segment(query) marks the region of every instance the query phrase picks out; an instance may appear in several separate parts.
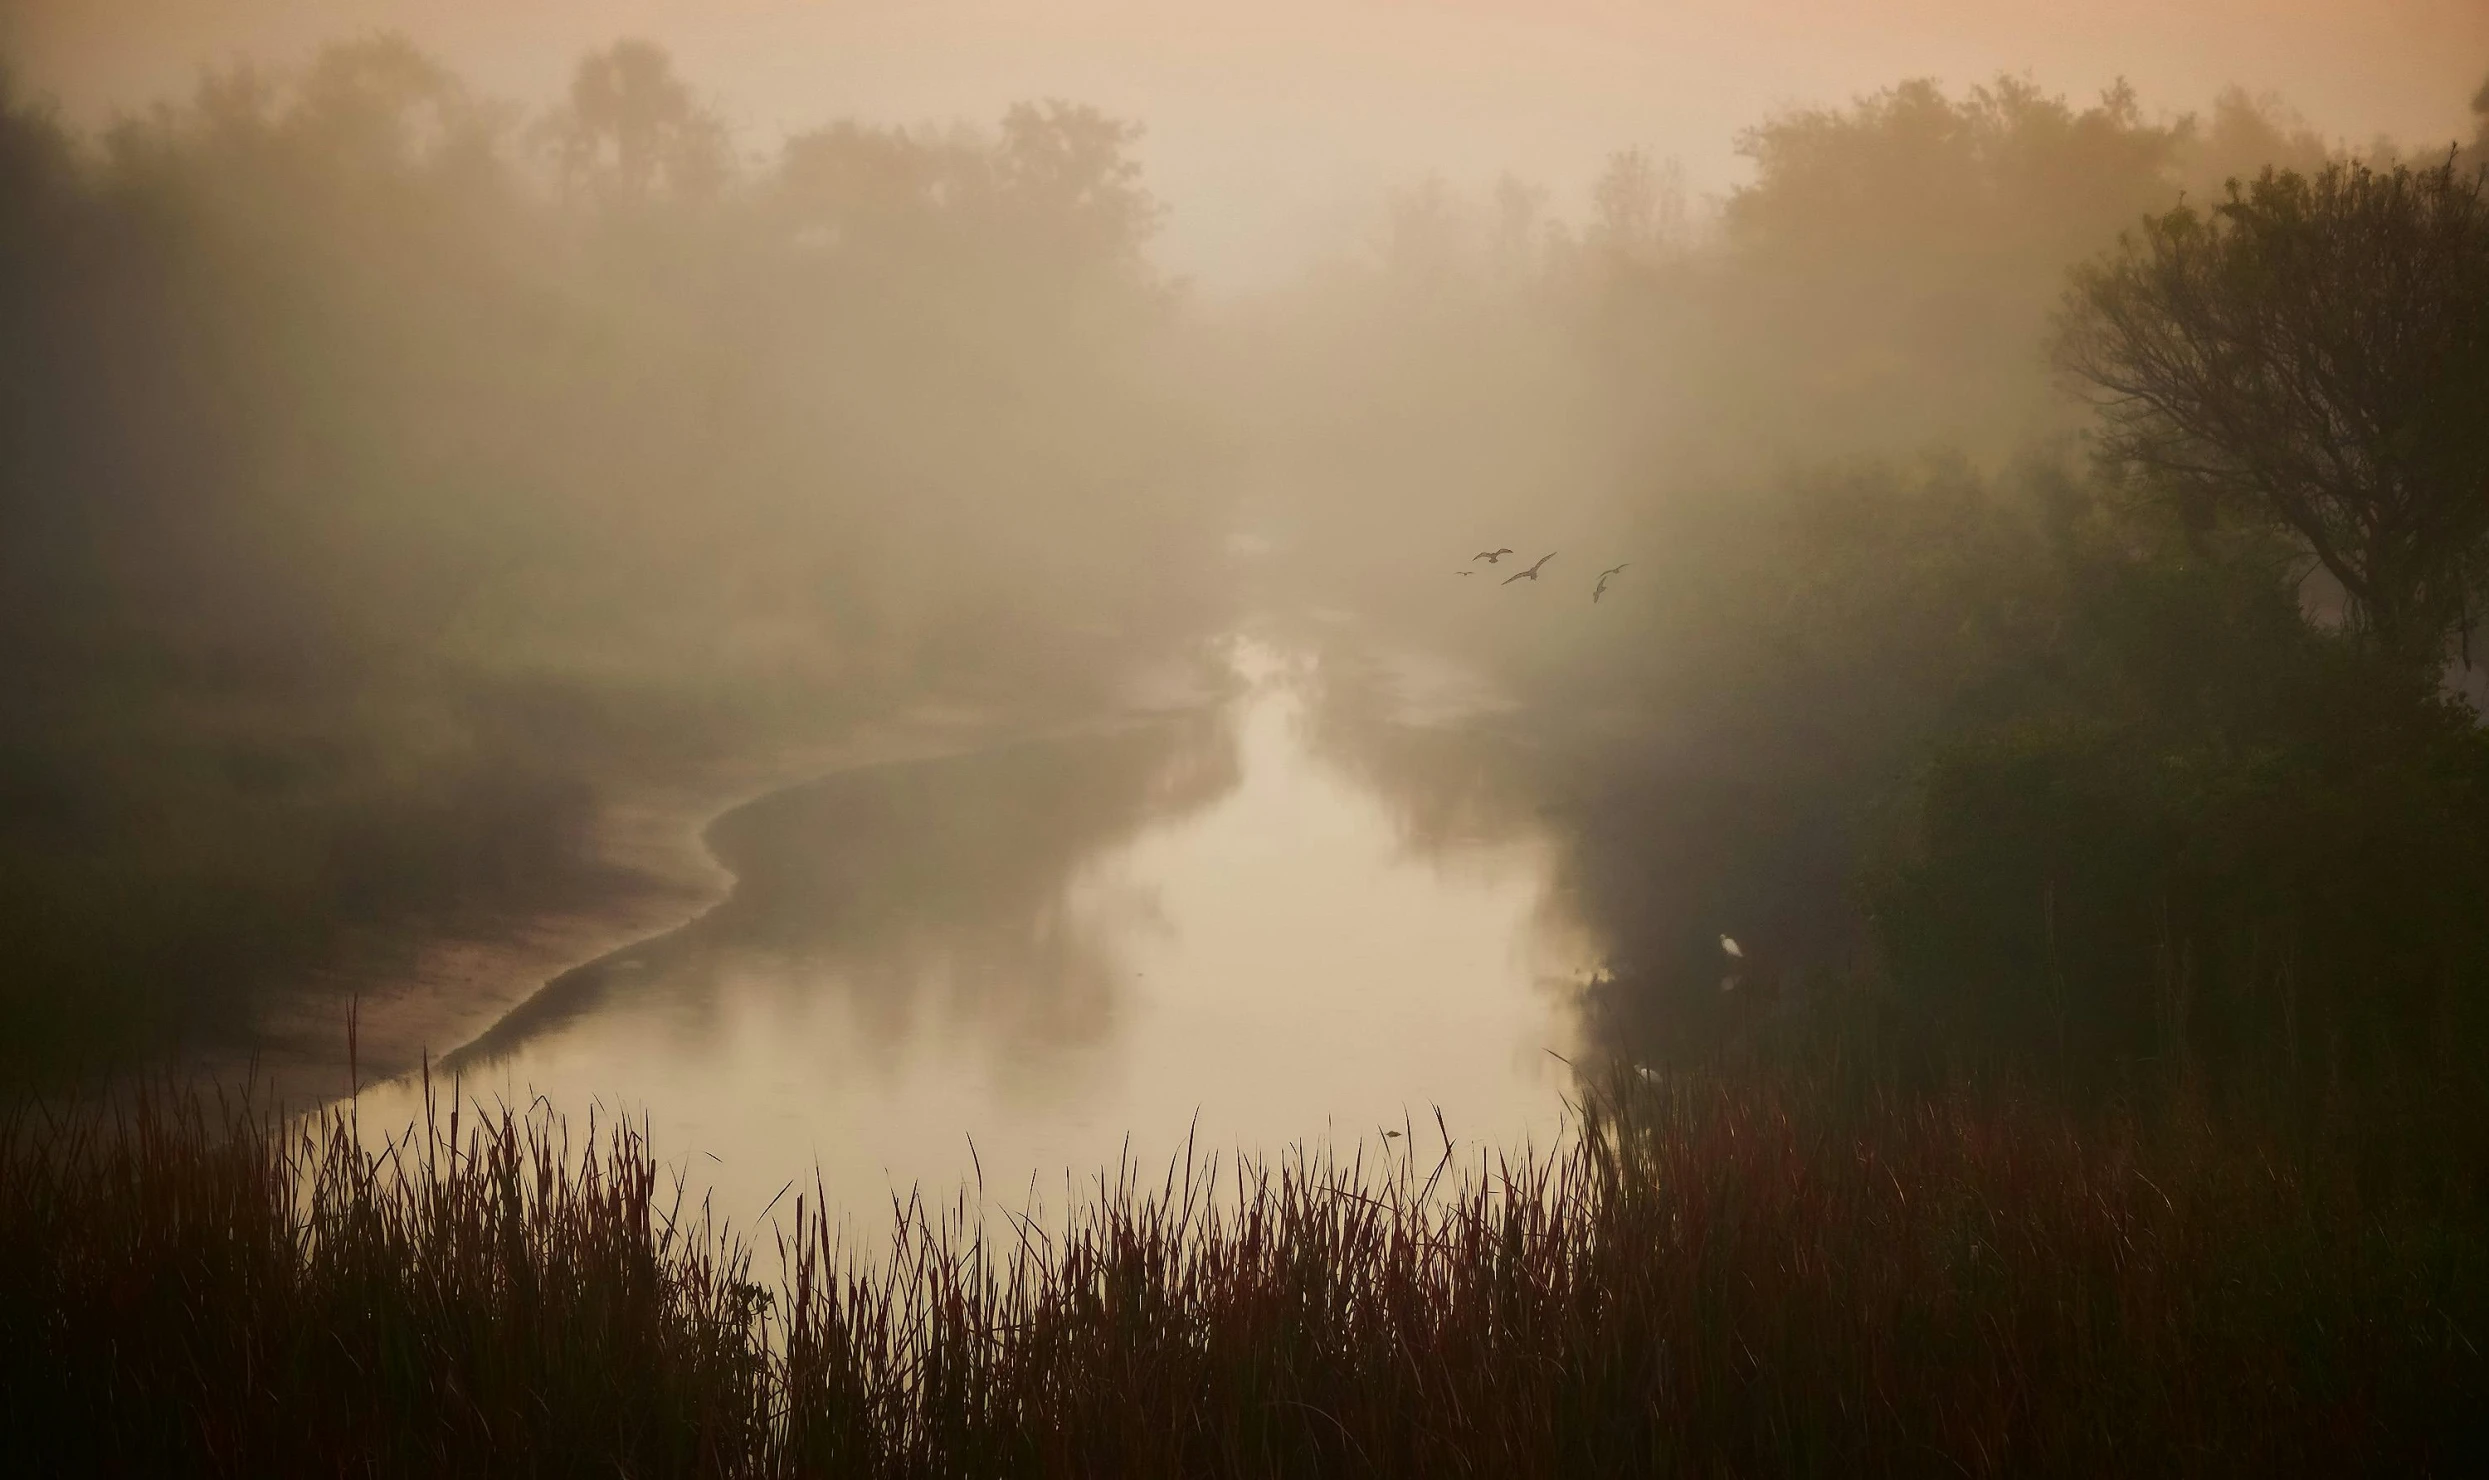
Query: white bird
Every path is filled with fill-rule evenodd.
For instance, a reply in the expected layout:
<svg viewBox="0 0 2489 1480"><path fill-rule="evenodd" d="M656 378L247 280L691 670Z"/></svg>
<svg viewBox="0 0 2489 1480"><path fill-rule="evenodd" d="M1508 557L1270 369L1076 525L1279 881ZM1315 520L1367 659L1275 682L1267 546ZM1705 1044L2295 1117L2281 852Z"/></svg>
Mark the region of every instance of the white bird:
<svg viewBox="0 0 2489 1480"><path fill-rule="evenodd" d="M1719 938L1720 945L1725 955L1733 961L1742 961L1745 954L1737 941L1723 933ZM1742 977L1734 972L1721 980L1720 991L1726 993L1735 991L1741 985Z"/></svg>

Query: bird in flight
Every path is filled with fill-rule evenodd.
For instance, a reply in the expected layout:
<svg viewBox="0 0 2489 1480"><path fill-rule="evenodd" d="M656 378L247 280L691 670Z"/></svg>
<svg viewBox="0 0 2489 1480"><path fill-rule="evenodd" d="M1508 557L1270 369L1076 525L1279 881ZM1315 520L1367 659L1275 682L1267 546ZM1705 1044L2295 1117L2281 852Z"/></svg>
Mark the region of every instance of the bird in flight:
<svg viewBox="0 0 2489 1480"><path fill-rule="evenodd" d="M1594 604L1599 600L1612 577L1626 568L1626 563L1621 563L1600 573L1593 591Z"/></svg>
<svg viewBox="0 0 2489 1480"><path fill-rule="evenodd" d="M1557 552L1549 552L1531 566L1506 578L1501 584L1509 584L1522 579L1530 579L1534 581L1538 579L1540 570Z"/></svg>
<svg viewBox="0 0 2489 1480"><path fill-rule="evenodd" d="M1473 558L1473 565L1476 561L1483 560L1490 564L1499 563L1502 556L1514 553L1510 547L1504 547L1494 550L1481 552Z"/></svg>
<svg viewBox="0 0 2489 1480"><path fill-rule="evenodd" d="M1467 577L1475 574L1473 569L1464 568L1451 573L1457 576Z"/></svg>

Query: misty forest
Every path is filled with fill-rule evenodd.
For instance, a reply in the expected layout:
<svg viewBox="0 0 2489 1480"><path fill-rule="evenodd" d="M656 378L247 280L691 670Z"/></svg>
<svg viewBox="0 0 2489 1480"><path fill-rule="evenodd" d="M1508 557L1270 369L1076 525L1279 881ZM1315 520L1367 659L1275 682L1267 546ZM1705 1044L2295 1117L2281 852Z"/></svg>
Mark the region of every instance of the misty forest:
<svg viewBox="0 0 2489 1480"><path fill-rule="evenodd" d="M1044 96L939 126L855 117L756 143L664 47L626 38L585 51L558 98L507 100L405 39L376 33L277 68L236 61L107 124L74 123L20 79L0 94L0 1411L28 1473L790 1475L2429 1474L2489 1464L2489 85L2468 138L2344 145L2265 94L2173 100L1915 80L1754 118L1723 192L1646 147L1583 162L1587 193L1494 174L1410 177L1299 273L1219 290L1164 267L1143 120Z"/></svg>

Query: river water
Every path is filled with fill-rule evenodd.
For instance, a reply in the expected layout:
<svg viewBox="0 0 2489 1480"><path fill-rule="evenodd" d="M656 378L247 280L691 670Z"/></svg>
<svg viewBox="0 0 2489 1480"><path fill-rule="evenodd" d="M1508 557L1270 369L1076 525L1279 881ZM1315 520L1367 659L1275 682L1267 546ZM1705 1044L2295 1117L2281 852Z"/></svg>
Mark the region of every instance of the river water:
<svg viewBox="0 0 2489 1480"><path fill-rule="evenodd" d="M989 1203L1056 1206L1126 1159L1159 1170L1191 1140L1199 1154L1268 1153L1301 1143L1389 1148L1385 1130L1415 1129L1414 1144L1440 1149L1435 1111L1465 1145L1550 1146L1560 1134L1587 949L1552 888L1552 847L1524 809L1500 805L1458 685L1419 672L1355 690L1302 650L1244 637L1232 645L1234 693L1217 704L931 760L847 770L770 795L717 819L707 843L736 880L730 897L693 922L565 974L446 1064L464 1098L647 1116L661 1152L746 1225L793 1176L861 1219L915 1187L942 1201L981 1179ZM403 1124L417 1104L413 1085L367 1089L359 1106L367 1128Z"/></svg>

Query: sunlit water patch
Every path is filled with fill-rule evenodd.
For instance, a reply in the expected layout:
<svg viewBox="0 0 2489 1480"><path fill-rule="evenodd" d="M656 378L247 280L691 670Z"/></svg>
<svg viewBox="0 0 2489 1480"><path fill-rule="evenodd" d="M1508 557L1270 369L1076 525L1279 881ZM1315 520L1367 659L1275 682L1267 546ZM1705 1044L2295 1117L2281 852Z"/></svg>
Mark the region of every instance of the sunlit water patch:
<svg viewBox="0 0 2489 1480"><path fill-rule="evenodd" d="M1436 1109L1461 1142L1548 1147L1560 1133L1575 993L1584 965L1576 935L1548 902L1548 841L1509 823L1450 838L1408 822L1427 777L1398 776L1387 801L1370 757L1352 770L1325 758L1340 747L1336 716L1315 747L1309 661L1240 641L1241 696L1220 710L930 761L845 772L765 798L718 820L709 841L738 880L731 898L688 926L569 973L449 1063L467 1098L648 1115L660 1145L746 1222L795 1174L867 1219L913 1185L944 1197L981 1176L989 1202L1054 1205L1127 1155L1159 1167L1191 1138L1202 1153L1372 1141L1407 1124L1437 1148ZM365 1092L366 1129L405 1123L415 1104L412 1085Z"/></svg>

